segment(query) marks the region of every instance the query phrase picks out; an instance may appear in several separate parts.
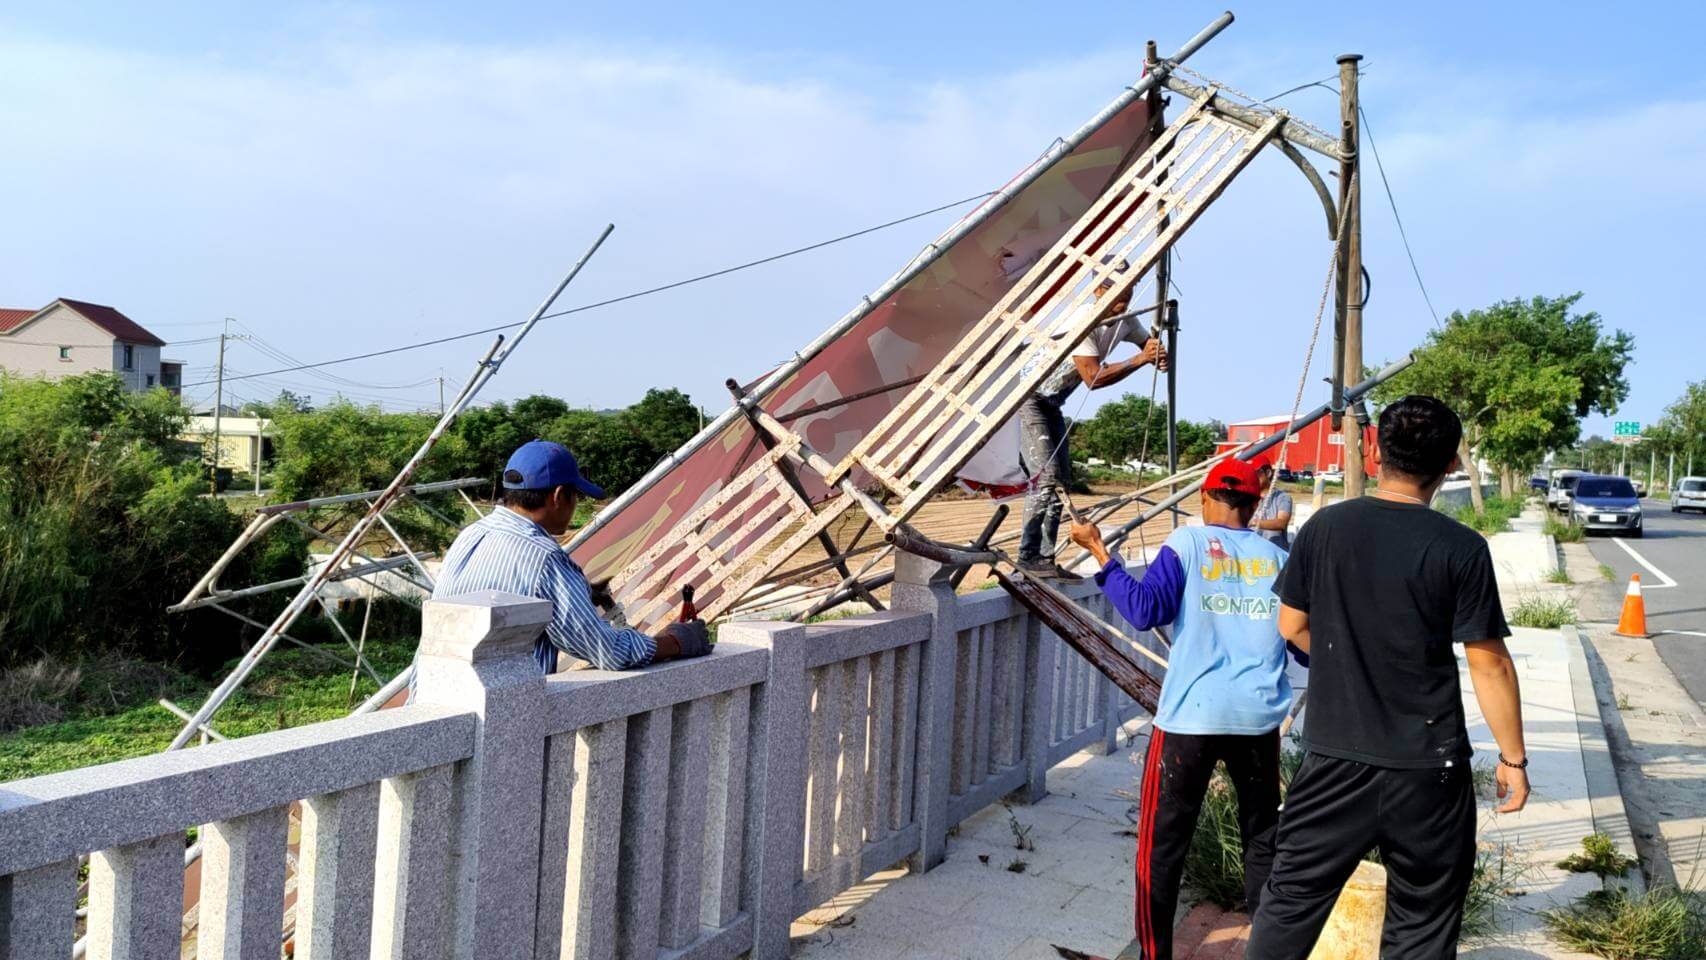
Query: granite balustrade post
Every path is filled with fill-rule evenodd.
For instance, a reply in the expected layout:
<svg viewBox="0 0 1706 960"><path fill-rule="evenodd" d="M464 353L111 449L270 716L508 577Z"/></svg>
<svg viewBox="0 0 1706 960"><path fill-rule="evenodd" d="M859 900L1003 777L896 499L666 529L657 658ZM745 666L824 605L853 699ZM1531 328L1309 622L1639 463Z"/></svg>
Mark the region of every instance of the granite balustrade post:
<svg viewBox="0 0 1706 960"><path fill-rule="evenodd" d="M1056 678L1056 663L1061 642L1051 631L1045 630L1037 616L1024 614L1024 670L1021 747L1027 773L1024 785L1009 798L1027 804L1037 803L1048 795L1046 779L1050 764Z"/></svg>
<svg viewBox="0 0 1706 960"><path fill-rule="evenodd" d="M808 771L808 689L804 661L805 627L786 623L733 622L721 626L719 639L769 648L768 668L764 682L755 689L749 717L751 735L746 795L751 813L745 820L742 908L753 918L753 960L784 960L790 953L790 925L797 915L795 897L803 869L805 793Z"/></svg>
<svg viewBox="0 0 1706 960"><path fill-rule="evenodd" d="M531 652L551 615L550 601L491 591L426 602L417 665L416 701L472 711L479 719L473 754L457 770L450 859L450 956L464 960L497 960L516 956L520 942L530 948L537 906L544 766L545 683Z"/></svg>
<svg viewBox="0 0 1706 960"><path fill-rule="evenodd" d="M951 778L955 705L956 662L958 643L955 621L958 601L950 581L952 567L912 554L897 550L894 582L891 591L891 610L931 613L932 621L930 635L920 646L920 673L914 789L914 813L920 829L920 849L909 858L912 870L920 873L933 868L944 859L948 829L948 806Z"/></svg>

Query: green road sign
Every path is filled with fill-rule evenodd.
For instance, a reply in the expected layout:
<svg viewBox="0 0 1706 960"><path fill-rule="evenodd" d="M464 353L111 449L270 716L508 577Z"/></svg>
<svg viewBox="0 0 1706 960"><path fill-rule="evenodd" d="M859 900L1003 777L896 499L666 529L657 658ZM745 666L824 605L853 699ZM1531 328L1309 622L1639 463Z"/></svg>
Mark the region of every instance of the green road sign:
<svg viewBox="0 0 1706 960"><path fill-rule="evenodd" d="M1614 425L1614 436L1619 437L1639 437L1641 434L1641 426L1640 421L1626 420L1624 421L1616 421Z"/></svg>

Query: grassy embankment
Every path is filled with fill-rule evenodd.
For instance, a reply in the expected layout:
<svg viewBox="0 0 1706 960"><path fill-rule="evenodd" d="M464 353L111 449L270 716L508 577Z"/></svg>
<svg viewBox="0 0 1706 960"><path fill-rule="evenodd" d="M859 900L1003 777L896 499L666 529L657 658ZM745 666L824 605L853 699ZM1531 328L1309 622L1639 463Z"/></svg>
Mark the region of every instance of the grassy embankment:
<svg viewBox="0 0 1706 960"><path fill-rule="evenodd" d="M183 722L156 702L163 696L189 711L200 705L219 680L192 676L162 665L112 659L75 668L50 671L27 690L38 710L61 718L0 734L0 782L140 756L164 749ZM284 645L270 652L247 681L217 714L213 727L229 738L299 726L346 715L351 707L351 670L312 650ZM376 671L387 679L405 667L411 659L416 641L410 640L368 641L365 654ZM353 703L358 703L379 687L365 672L355 686ZM341 642L314 647L348 660L349 648Z"/></svg>

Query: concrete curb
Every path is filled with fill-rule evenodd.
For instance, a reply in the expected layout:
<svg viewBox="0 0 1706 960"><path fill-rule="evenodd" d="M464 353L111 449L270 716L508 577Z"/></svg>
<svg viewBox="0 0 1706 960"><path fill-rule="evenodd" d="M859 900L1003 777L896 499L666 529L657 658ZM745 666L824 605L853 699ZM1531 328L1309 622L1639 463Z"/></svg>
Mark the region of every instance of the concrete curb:
<svg viewBox="0 0 1706 960"><path fill-rule="evenodd" d="M1585 651L1585 642L1574 623L1560 628L1569 658L1572 696L1594 831L1611 836L1620 850L1634 851L1638 850L1628 818ZM1637 895L1645 891L1645 882L1639 869L1631 871L1621 882ZM1616 881L1608 880L1604 882L1609 889Z"/></svg>

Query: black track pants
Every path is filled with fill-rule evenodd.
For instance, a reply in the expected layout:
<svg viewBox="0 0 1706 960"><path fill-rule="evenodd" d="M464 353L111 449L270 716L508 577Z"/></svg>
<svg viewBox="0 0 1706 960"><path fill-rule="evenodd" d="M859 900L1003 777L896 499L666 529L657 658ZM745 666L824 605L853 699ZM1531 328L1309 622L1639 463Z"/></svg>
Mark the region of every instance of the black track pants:
<svg viewBox="0 0 1706 960"><path fill-rule="evenodd" d="M1262 893L1273 855L1273 838L1279 812L1279 740L1277 730L1257 735L1194 735L1169 733L1158 728L1152 731L1142 777L1136 865L1136 934L1144 960L1171 960L1174 922L1184 862L1215 762L1224 761L1237 794L1243 848L1246 894L1253 910Z"/></svg>
<svg viewBox="0 0 1706 960"><path fill-rule="evenodd" d="M1346 880L1369 849L1378 849L1387 870L1387 902L1381 952L1382 960L1443 960L1456 956L1463 904L1474 865L1476 813L1468 762L1460 760L1448 768L1391 769L1310 753L1289 788L1277 833L1275 859L1259 908L1254 913L1245 960L1302 960L1308 956Z"/></svg>

